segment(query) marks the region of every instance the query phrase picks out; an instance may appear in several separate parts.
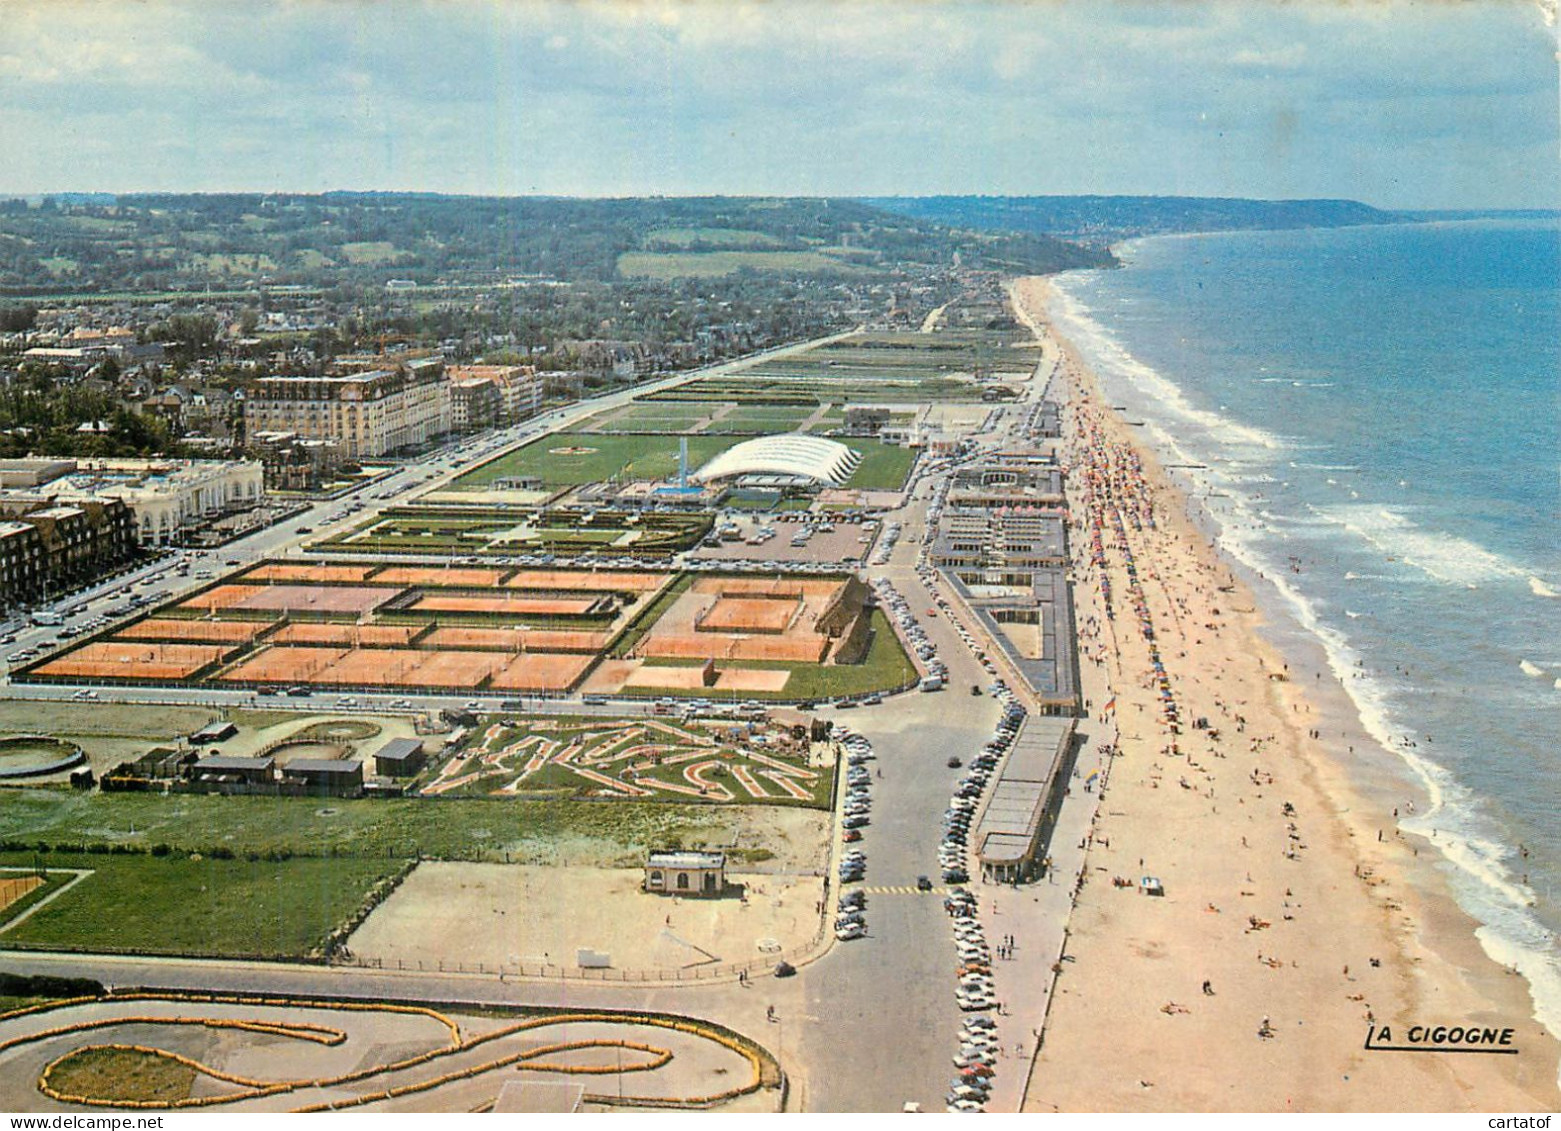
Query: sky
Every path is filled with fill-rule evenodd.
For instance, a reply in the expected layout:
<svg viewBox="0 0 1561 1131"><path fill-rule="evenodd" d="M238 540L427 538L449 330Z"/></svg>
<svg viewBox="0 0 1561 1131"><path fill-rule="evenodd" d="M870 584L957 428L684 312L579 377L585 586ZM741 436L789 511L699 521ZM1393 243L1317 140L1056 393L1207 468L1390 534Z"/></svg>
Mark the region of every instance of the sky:
<svg viewBox="0 0 1561 1131"><path fill-rule="evenodd" d="M1236 2L1098 0L968 3L781 0L546 2L464 0L0 0L0 195L48 192L417 190L487 195L1023 195L1084 193L1353 198L1387 208L1556 207L1560 202L1556 0L1244 0Z"/></svg>

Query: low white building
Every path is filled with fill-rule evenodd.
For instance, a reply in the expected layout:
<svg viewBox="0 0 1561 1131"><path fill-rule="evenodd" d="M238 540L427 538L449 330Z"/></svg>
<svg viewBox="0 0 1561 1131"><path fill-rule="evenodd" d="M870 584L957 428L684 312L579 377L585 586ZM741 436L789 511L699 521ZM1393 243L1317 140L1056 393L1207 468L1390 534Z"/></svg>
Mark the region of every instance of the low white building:
<svg viewBox="0 0 1561 1131"><path fill-rule="evenodd" d="M87 460L12 460L0 467L0 478L65 502L122 499L134 513L137 541L142 545L164 545L222 515L255 507L264 502L263 467L256 461L146 459L95 459Z"/></svg>

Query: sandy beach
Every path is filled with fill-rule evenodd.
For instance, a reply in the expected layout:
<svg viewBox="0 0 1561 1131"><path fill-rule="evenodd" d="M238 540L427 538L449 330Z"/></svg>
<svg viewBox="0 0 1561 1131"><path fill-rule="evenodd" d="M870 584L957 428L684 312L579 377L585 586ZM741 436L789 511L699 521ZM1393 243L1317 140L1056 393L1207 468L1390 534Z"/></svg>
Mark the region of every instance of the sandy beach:
<svg viewBox="0 0 1561 1131"><path fill-rule="evenodd" d="M1064 425L1084 695L1092 716L1114 724L1116 748L1101 799L1042 1045L1025 1094L1027 1111L1550 1110L1561 1104L1556 1079L1561 1047L1534 1019L1526 982L1488 960L1435 870L1435 848L1396 830L1398 809L1424 803L1399 765L1365 736L1348 698L1305 639L1263 619L1252 591L1189 516L1187 502L1123 415L1102 401L1095 377L1048 323L1044 279L1019 281L1014 297L1063 363L1052 395L1065 400ZM1367 1051L1368 1030L1386 1024L1398 1045L1415 1024L1511 1028L1516 1055ZM1143 875L1163 881L1163 898L1141 893Z"/></svg>

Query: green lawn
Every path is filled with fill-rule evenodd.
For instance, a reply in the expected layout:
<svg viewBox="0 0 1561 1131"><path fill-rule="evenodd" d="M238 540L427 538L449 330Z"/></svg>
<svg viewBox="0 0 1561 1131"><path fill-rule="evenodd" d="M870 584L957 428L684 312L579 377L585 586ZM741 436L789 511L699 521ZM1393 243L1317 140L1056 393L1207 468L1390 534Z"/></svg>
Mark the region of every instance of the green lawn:
<svg viewBox="0 0 1561 1131"><path fill-rule="evenodd" d="M672 438L569 432L550 435L468 472L457 479L453 486L460 490L480 490L500 478L537 476L549 487L571 486L610 479L666 479L675 475L678 463L678 442ZM869 489L898 488L905 478L914 455L913 451L872 440L852 440L849 444L863 454L863 462L848 486ZM695 434L689 437L689 463L692 471L741 441L743 437ZM590 449L571 454L558 451L569 448Z"/></svg>
<svg viewBox="0 0 1561 1131"><path fill-rule="evenodd" d="M777 406L753 405L736 408L711 424L706 431L713 434L734 433L765 434L794 431L816 411L815 406Z"/></svg>
<svg viewBox="0 0 1561 1131"><path fill-rule="evenodd" d="M657 843L700 841L720 831L705 806L655 803L605 805L600 802L400 799L321 802L318 798L221 797L204 795L88 794L34 790L0 809L2 838L26 843L168 845L188 853L223 846L238 854L278 852L336 854L315 863L328 875L348 857L371 869L390 868L396 860L421 855L434 857L545 863L554 859L557 842L570 839L597 839L626 860ZM166 863L166 858L52 852L42 855L46 866L120 867L122 862ZM302 862L296 858L281 865L250 865L243 861L204 861L232 868L284 867ZM0 863L32 865L33 852L0 854Z"/></svg>
<svg viewBox="0 0 1561 1131"><path fill-rule="evenodd" d="M550 435L461 475L452 485L459 490L482 489L498 478L537 476L549 487L571 486L618 477L625 479L665 479L677 474L680 444L673 438L568 432ZM739 441L734 437L689 436L689 461L694 469ZM557 451L564 448L588 449L573 454Z"/></svg>
<svg viewBox="0 0 1561 1131"><path fill-rule="evenodd" d="M648 402L658 404L713 400L735 401L741 403L897 403L914 404L935 401L968 401L981 399L981 387L968 381L911 372L899 377L853 378L828 369L800 373L770 374L761 369L746 370L742 376L703 379L686 385L647 395Z"/></svg>
<svg viewBox="0 0 1561 1131"><path fill-rule="evenodd" d="M644 403L635 402L627 407L597 414L577 426L579 431L653 431L676 432L688 429L721 407L720 402L683 404L650 402Z"/></svg>
<svg viewBox="0 0 1561 1131"><path fill-rule="evenodd" d="M180 855L102 855L53 852L45 855L46 867L92 868L91 875L0 937L5 942L72 950L165 953L303 956L316 947L362 903L370 886L401 866L393 859L292 859L279 862L203 859ZM33 853L5 853L0 863L30 864Z"/></svg>
<svg viewBox="0 0 1561 1131"><path fill-rule="evenodd" d="M147 1103L172 1104L189 1098L197 1077L197 1071L186 1064L156 1054L148 1050L119 1047L89 1047L75 1050L54 1064L50 1071L50 1085L60 1093L122 1104Z"/></svg>
<svg viewBox="0 0 1561 1131"><path fill-rule="evenodd" d="M650 514L634 525L626 521L630 516L599 512L588 527L579 525L578 514L558 514L557 518L536 526L533 513L503 512L458 513L414 506L394 510L316 544L316 548L353 552L423 552L458 551L463 554L509 555L537 551L567 554L608 548L630 533L636 537L615 549L621 555L657 555L691 547L708 532L713 519L700 513ZM531 524L537 538L522 542L507 540L503 537L520 524Z"/></svg>
<svg viewBox="0 0 1561 1131"><path fill-rule="evenodd" d="M852 438L845 442L862 454L862 461L847 485L857 488L897 490L903 485L917 454L914 449L870 440Z"/></svg>

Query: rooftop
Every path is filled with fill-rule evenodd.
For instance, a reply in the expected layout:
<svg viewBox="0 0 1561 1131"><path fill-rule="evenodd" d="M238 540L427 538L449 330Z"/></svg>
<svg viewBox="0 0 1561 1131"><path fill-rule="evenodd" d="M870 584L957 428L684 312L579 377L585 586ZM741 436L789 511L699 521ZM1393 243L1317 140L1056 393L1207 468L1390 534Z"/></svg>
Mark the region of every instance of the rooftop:
<svg viewBox="0 0 1561 1131"><path fill-rule="evenodd" d="M715 869L725 867L725 858L723 853L685 851L650 852L647 861L647 866L673 869Z"/></svg>
<svg viewBox="0 0 1561 1131"><path fill-rule="evenodd" d="M861 459L860 454L837 441L801 433L787 433L759 437L736 444L712 459L691 476L694 480L707 481L732 478L745 475L788 475L836 486L843 485L855 471Z"/></svg>

